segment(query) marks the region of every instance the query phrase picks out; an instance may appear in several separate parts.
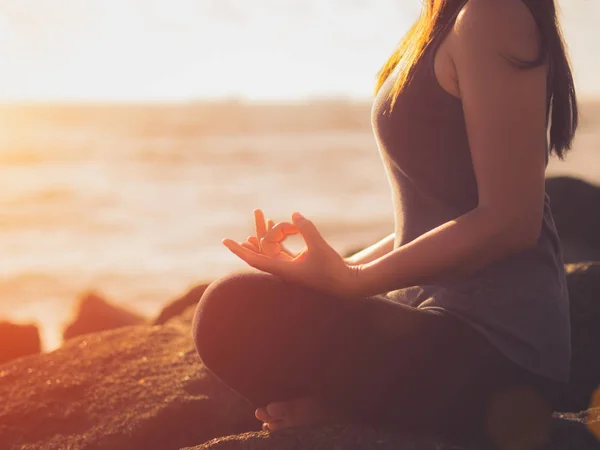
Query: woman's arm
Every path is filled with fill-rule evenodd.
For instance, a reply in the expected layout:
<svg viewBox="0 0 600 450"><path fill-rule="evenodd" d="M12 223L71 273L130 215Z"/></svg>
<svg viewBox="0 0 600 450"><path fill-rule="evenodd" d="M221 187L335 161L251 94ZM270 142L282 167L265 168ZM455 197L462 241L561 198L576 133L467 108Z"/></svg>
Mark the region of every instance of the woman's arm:
<svg viewBox="0 0 600 450"><path fill-rule="evenodd" d="M468 273L495 260L526 248L534 242L533 233L520 233L506 221L494 216L493 212L482 208L477 208L455 220L446 223L434 229L411 242L394 250L386 255L366 264L358 264L357 279L353 292L361 296L368 296L416 285L431 284L456 276Z"/></svg>
<svg viewBox="0 0 600 450"><path fill-rule="evenodd" d="M344 259L348 264L353 265L366 264L391 252L393 249L395 234L394 232L378 242L366 248L351 256Z"/></svg>
<svg viewBox="0 0 600 450"><path fill-rule="evenodd" d="M479 197L477 208L432 230L411 242L367 264L357 266L355 291L363 295L370 295L414 285L433 283L442 279L471 272L501 258L522 250L536 243L541 227L543 209L546 144L546 66L525 70L516 69L507 58L513 57L525 60L536 59L539 49L537 27L527 7L519 1L472 0L465 7L449 36L449 48L456 70Z"/></svg>

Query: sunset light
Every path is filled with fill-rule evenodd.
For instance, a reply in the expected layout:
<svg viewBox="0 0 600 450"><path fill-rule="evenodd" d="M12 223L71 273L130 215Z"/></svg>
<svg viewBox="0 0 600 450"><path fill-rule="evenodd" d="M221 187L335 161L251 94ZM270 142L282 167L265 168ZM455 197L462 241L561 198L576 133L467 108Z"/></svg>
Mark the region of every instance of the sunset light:
<svg viewBox="0 0 600 450"><path fill-rule="evenodd" d="M500 450L595 450L600 439L600 0L0 0L0 450L249 450L496 448Z"/></svg>
<svg viewBox="0 0 600 450"><path fill-rule="evenodd" d="M150 1L122 0L11 0L0 4L0 101L26 100L31 101L169 101L227 97L237 97L255 100L300 99L312 96L337 96L367 98L371 95L376 72L416 15L419 6L417 1L382 0L377 2L332 0L281 1L207 0L154 0ZM566 29L580 86L586 93L600 95L594 76L600 69L600 54L589 47L600 38L594 18L600 16L598 2L579 0L561 0Z"/></svg>

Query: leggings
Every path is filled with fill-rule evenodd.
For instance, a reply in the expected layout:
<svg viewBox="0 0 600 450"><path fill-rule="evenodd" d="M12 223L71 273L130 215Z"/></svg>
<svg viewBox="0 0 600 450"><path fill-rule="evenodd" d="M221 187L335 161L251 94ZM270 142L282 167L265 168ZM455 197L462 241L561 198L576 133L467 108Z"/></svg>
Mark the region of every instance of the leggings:
<svg viewBox="0 0 600 450"><path fill-rule="evenodd" d="M346 412L354 422L396 431L424 432L459 439L468 436L485 436L502 440L531 426L542 432L549 426L552 409L551 394L556 388L553 381L527 372L506 358L478 332L462 321L446 313L418 308L395 302L383 295L347 300L284 281L272 275L256 271L244 271L221 277L210 284L199 302L193 322L193 337L200 358L209 370L227 385L258 407L274 401L284 401L306 396L314 396Z"/></svg>

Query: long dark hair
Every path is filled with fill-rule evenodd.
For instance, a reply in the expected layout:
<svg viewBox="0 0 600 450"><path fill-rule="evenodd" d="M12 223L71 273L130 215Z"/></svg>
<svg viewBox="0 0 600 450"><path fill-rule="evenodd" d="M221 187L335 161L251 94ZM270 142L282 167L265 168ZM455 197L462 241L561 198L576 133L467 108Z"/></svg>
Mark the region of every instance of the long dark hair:
<svg viewBox="0 0 600 450"><path fill-rule="evenodd" d="M532 13L541 34L542 44L539 56L533 61L512 61L516 66L524 70L530 69L548 63L548 77L549 151L562 159L571 146L578 123L578 106L571 66L566 52L563 35L559 24L554 0L522 0ZM422 11L419 18L399 43L395 51L379 72L375 92L376 94L392 72L400 63L401 71L390 94L392 98L392 108L402 89L410 80L413 68L428 46L436 37L446 32L452 24L449 18L455 17L459 10L466 4L468 0L424 0Z"/></svg>

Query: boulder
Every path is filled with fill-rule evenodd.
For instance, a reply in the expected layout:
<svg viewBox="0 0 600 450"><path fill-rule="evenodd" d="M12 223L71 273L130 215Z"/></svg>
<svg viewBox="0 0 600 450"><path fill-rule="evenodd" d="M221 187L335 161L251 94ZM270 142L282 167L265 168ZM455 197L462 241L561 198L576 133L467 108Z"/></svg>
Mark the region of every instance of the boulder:
<svg viewBox="0 0 600 450"><path fill-rule="evenodd" d="M79 300L77 304L77 309L74 315L75 319L63 329L63 339L67 340L80 335L127 326L141 324L146 322L146 318L139 314L122 307L109 302L96 292L90 292L83 295Z"/></svg>
<svg viewBox="0 0 600 450"><path fill-rule="evenodd" d="M265 431L244 433L236 436L217 438L202 445L187 448L181 450L410 450L444 450L457 447L451 447L445 446L443 441L432 437L410 436L377 430L373 428L354 425L335 425L333 426L313 426L269 432Z"/></svg>
<svg viewBox="0 0 600 450"><path fill-rule="evenodd" d="M305 450L331 449L348 450L376 449L413 450L489 450L489 442L462 447L430 437L407 436L353 425L301 428L270 433L257 431L260 425L253 415L253 406L217 380L198 360L191 337L191 322L196 306L192 304L162 325L129 326L73 338L53 353L24 357L0 366L0 448L25 450L69 448L87 450L121 449L134 450L162 449L167 450L193 446L197 450ZM547 441L540 446L512 446L516 450L588 450L600 448L600 391L593 393L600 384L600 337L598 333L600 316L600 263L567 265L573 328L573 358L572 381L561 395L559 413L555 413L550 431L534 437L536 441Z"/></svg>
<svg viewBox="0 0 600 450"><path fill-rule="evenodd" d="M591 403L592 396L595 390L600 387L600 262L589 262L591 263L570 264L566 265L568 287L570 299L570 306L572 345L571 378L560 398L556 408L560 411L576 412L587 409Z"/></svg>
<svg viewBox="0 0 600 450"><path fill-rule="evenodd" d="M259 429L260 424L254 417L252 408L247 402L218 381L199 361L192 342L189 321L174 320L165 325L152 327L147 325L126 327L74 338L54 352L25 358L0 366L0 448L25 450L42 449L114 450L176 449L204 442L215 437Z"/></svg>
<svg viewBox="0 0 600 450"><path fill-rule="evenodd" d="M570 177L549 177L546 181L546 191L550 199L550 203L556 227L560 237L564 262L569 263L600 260L600 187L579 179Z"/></svg>
<svg viewBox="0 0 600 450"><path fill-rule="evenodd" d="M598 450L600 446L600 408L576 415L568 416L555 414L548 436L541 436L509 446L495 445L491 442L468 445L457 445L433 437L417 436L388 432L355 425L346 425L307 427L270 432L250 432L235 436L217 438L202 445L190 447L184 450L353 450L498 450L502 449L521 450ZM531 444L535 439L539 444Z"/></svg>
<svg viewBox="0 0 600 450"><path fill-rule="evenodd" d="M23 325L6 322L0 322L0 364L24 356L40 353L41 349L41 345L39 331L36 325L31 324Z"/></svg>
<svg viewBox="0 0 600 450"><path fill-rule="evenodd" d="M196 306L198 303L204 292L210 283L206 282L198 285L192 288L182 296L172 301L165 306L157 317L151 322L155 325L163 324L172 318L182 313L191 306Z"/></svg>

